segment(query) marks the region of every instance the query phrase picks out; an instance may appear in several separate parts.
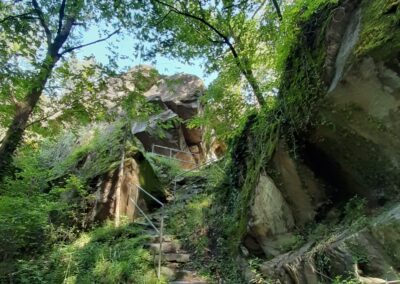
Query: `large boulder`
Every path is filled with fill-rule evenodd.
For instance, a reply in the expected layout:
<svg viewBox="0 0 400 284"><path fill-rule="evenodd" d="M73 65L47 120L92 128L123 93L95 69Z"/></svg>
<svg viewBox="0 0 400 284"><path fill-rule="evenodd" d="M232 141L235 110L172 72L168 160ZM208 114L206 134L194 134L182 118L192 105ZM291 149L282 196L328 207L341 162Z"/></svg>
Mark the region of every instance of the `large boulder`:
<svg viewBox="0 0 400 284"><path fill-rule="evenodd" d="M156 69L151 66L145 65L140 65L131 69L127 72L121 75L108 79L107 87L102 94L102 99L111 113L124 116L121 107L121 102L131 93L136 91L142 95L149 101L160 107L161 112L151 116L145 120L137 120L132 122L131 131L141 141L146 151L150 152L154 150L159 154L169 156L169 150L162 148L153 149L153 145L157 145L178 150L173 152L173 158L183 161L182 166L190 167L202 161L206 158L205 152L205 146L203 142L203 129L199 128L188 128L187 122L201 112L200 97L203 95L205 88L203 81L196 76L188 74L181 73L170 76L160 75ZM170 126L159 128L162 124Z"/></svg>
<svg viewBox="0 0 400 284"><path fill-rule="evenodd" d="M149 198L143 191L139 190L139 187L143 188L159 199L165 202L165 195L157 178L151 166L139 152L135 156L125 159L123 166L123 174L120 181L120 191L119 202L117 202L117 189L119 185L119 167L116 168L97 178L97 183L96 187L94 204L88 217L90 222L101 221L114 218L117 210L116 206L119 206L118 211L129 220L133 220L141 214L136 207L133 201L145 212L159 206L154 200Z"/></svg>
<svg viewBox="0 0 400 284"><path fill-rule="evenodd" d="M152 150L152 145L154 144L193 153L193 159L188 160L197 161L204 159L204 155L205 151L203 143L203 130L200 128L188 128L186 122L201 112L200 98L204 91L204 84L202 80L195 76L187 74L177 74L172 76L163 77L143 95L150 101L158 104L167 112L172 112L179 118L181 122L176 124L169 130L164 138L156 137L149 132L144 132L137 134L138 138L143 142L144 146L148 151ZM173 153L177 158L186 160L184 155L177 153ZM162 154L168 154L162 149L157 149Z"/></svg>
<svg viewBox="0 0 400 284"><path fill-rule="evenodd" d="M255 190L253 203L250 210L249 231L244 244L254 253L258 255L257 248L251 238L254 238L259 247L263 251L266 256L275 256L279 254L280 248L285 242L290 241L291 237L288 233L294 228L294 220L291 210L280 192L277 188L272 179L266 175L262 174Z"/></svg>

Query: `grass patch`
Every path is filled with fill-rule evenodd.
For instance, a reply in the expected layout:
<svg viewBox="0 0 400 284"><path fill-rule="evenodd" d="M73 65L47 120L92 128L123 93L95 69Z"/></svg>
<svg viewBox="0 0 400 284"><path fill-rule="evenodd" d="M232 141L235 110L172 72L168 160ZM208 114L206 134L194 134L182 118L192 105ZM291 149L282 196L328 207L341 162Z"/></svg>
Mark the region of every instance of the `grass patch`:
<svg viewBox="0 0 400 284"><path fill-rule="evenodd" d="M18 269L15 275L15 281L19 283L141 283L145 284L167 283L163 280L157 280L150 252L143 247L146 242L146 237L141 230L133 225L126 224L116 229L111 222L104 226L96 229L90 232L81 234L75 241L69 244L58 244L51 250L37 259L21 260L18 265Z"/></svg>

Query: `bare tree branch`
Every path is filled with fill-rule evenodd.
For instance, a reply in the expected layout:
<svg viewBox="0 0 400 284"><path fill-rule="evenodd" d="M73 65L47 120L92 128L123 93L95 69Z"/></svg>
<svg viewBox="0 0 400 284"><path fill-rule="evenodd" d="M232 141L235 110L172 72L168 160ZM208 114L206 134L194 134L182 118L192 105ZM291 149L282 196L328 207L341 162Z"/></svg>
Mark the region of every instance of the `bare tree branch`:
<svg viewBox="0 0 400 284"><path fill-rule="evenodd" d="M39 6L37 2L37 0L32 0L32 4L35 12L39 18L40 23L44 30L46 35L48 46L51 46L52 34L46 22L43 12Z"/></svg>
<svg viewBox="0 0 400 284"><path fill-rule="evenodd" d="M114 35L120 32L121 29L120 28L116 30L115 31L104 38L102 38L92 42L84 44L69 48L66 49L60 53L61 56L65 54L81 48L85 47L101 42L105 41L112 37Z"/></svg>

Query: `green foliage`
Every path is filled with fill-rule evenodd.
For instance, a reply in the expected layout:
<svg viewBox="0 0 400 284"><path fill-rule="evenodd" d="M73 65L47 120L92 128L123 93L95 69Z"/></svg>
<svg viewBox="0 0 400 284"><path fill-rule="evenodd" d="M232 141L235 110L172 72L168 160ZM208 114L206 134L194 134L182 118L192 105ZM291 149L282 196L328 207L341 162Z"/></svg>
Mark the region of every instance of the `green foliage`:
<svg viewBox="0 0 400 284"><path fill-rule="evenodd" d="M356 264L366 264L370 262L370 257L369 257L367 249L362 245L358 243L352 242L347 242L346 244L350 251L351 251L353 259L353 262Z"/></svg>
<svg viewBox="0 0 400 284"><path fill-rule="evenodd" d="M398 28L398 24L400 19L400 10L398 1L392 0L389 1L385 0L370 0L366 1L363 1L361 11L362 15L361 32L360 37L355 50L356 55L359 57L369 54L379 58L384 58L400 48L400 33Z"/></svg>
<svg viewBox="0 0 400 284"><path fill-rule="evenodd" d="M252 196L252 193L258 182L260 173L264 170L266 165L275 149L279 137L280 121L277 119L274 104L270 104L270 108L264 107L259 114L249 116L247 123L243 126L241 134L232 141L230 171L230 190L226 193L229 200L229 209L236 226L232 228L233 231L228 234L233 251L239 247L240 242L247 230L248 217L247 210L248 205Z"/></svg>
<svg viewBox="0 0 400 284"><path fill-rule="evenodd" d="M344 278L343 276L336 276L333 280L332 284L359 284L361 283L358 279L351 277Z"/></svg>
<svg viewBox="0 0 400 284"><path fill-rule="evenodd" d="M178 175L183 173L183 171L179 161L156 155L152 153L146 153L146 157L147 159L151 164L157 175L161 180L164 184L168 184Z"/></svg>
<svg viewBox="0 0 400 284"><path fill-rule="evenodd" d="M40 150L38 145L34 143L35 144L28 144L22 147L14 159L13 164L16 169L15 177L7 177L1 185L0 183L0 194L4 194L17 195L23 193L28 195L32 195L47 188L47 179L49 175L48 168L40 163L39 157L40 155Z"/></svg>
<svg viewBox="0 0 400 284"><path fill-rule="evenodd" d="M210 85L205 94L201 97L201 101L204 105L203 112L191 120L188 125L192 128L199 127L203 127L205 130L205 141L209 142L216 137L220 140L226 142L233 138L238 132L243 119L246 117L246 112L250 112L254 107L253 105L246 102L243 96L243 89L240 83L238 85L232 82L240 82L240 75L237 71L233 73L224 71L220 73L217 79Z"/></svg>
<svg viewBox="0 0 400 284"><path fill-rule="evenodd" d="M104 226L96 229L88 233L84 233L75 241L67 245L57 245L47 253L37 259L19 261L18 270L15 274L15 278L18 283L119 283L160 284L166 282L163 280L157 280L154 269L150 252L144 248L146 236L143 232L131 225L125 224L116 229L110 222Z"/></svg>
<svg viewBox="0 0 400 284"><path fill-rule="evenodd" d="M192 254L193 260L190 265L211 281L217 281L217 275L228 283L238 284L243 282L239 267L235 260L235 254L231 249L229 232L229 228L237 226L227 210L223 197L226 193L226 178L224 161L221 161L217 164L213 164L204 168L199 171L184 176L185 178L179 182L175 202L168 206L168 212L169 220L167 224L167 228L168 232L177 236Z"/></svg>
<svg viewBox="0 0 400 284"><path fill-rule="evenodd" d="M97 126L93 126L85 127L80 130L80 135L71 135L71 133L66 133L59 136L55 142L49 141L45 142L40 158L40 162L50 168L50 173L49 180L53 180L69 174L74 174L84 181L97 176L107 171L116 166L115 162L118 162L121 154L121 144L125 135L125 122L120 121L113 124L101 124ZM75 144L78 139L79 144Z"/></svg>
<svg viewBox="0 0 400 284"><path fill-rule="evenodd" d="M271 78L271 67L274 61L274 43L271 39L271 33L276 32L277 20L269 2L263 1L243 1L239 5L232 1L194 1L189 3L185 1L151 1L153 5L153 13L150 17L149 23L156 28L153 41L158 44L154 46L154 50L164 55L170 55L189 61L199 57L206 59L205 69L209 72L218 71L226 72L228 70L237 74L243 78L243 92L251 95L253 101L258 100L261 104L266 90L270 89L269 83L264 82L266 77ZM232 86L236 83L232 81Z"/></svg>
<svg viewBox="0 0 400 284"><path fill-rule="evenodd" d="M156 85L157 81L161 78L161 76L156 69L145 70L141 70L140 65L139 68L130 74L132 78L120 78L123 80L128 80L133 83L135 87L133 91L129 91L125 90L128 94L122 100L121 105L130 119L144 121L148 120L150 116L158 113L162 110L159 105L148 101L146 97L143 96L143 93L149 90L152 86Z"/></svg>
<svg viewBox="0 0 400 284"><path fill-rule="evenodd" d="M209 241L207 236L206 211L210 207L212 195L204 194L200 194L190 199L187 204L180 204L173 208L173 211L170 213L172 217L169 222L169 230L173 235L178 235L180 239L191 247L196 254L204 254L208 252L205 249L209 246Z"/></svg>
<svg viewBox="0 0 400 284"><path fill-rule="evenodd" d="M366 212L366 200L357 196L355 196L348 201L344 207L344 222L349 225L356 225L360 226L365 225L367 221Z"/></svg>
<svg viewBox="0 0 400 284"><path fill-rule="evenodd" d="M303 32L304 30L302 26L309 21L311 17L319 13L328 5L337 4L338 0L302 0L298 1L294 1L293 4L289 5L285 8L283 20L281 23L279 32L277 33L277 37L275 38L278 51L276 55L276 67L280 75L287 71L285 70L290 57L293 56L292 52L301 45L299 42L299 38L304 37Z"/></svg>
<svg viewBox="0 0 400 284"><path fill-rule="evenodd" d="M16 196L0 196L0 261L8 261L22 255L27 251L33 253L41 251L44 247L49 238L50 227L48 215L57 203L51 202L43 196L37 195L29 198Z"/></svg>

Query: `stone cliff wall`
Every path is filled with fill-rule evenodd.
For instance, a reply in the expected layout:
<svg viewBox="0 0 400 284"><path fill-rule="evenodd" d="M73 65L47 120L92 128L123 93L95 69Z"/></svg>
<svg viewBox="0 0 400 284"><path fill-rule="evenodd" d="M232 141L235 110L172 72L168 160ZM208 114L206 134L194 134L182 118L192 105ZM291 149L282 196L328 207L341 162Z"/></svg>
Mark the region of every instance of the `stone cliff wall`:
<svg viewBox="0 0 400 284"><path fill-rule="evenodd" d="M287 67L278 100L283 106L277 115L260 116L246 128L242 138L238 139L234 148L235 174L237 185L241 188L240 197L247 203L247 214L239 217L247 221L246 231L243 235L243 243L250 253L268 260L260 267L264 276L286 283L331 283L336 276L355 277L363 283L384 283L382 279L392 280L399 276L398 255L390 252L399 248L395 244L400 237L397 214L400 189L400 67L399 55L400 33L400 10L398 1L347 0L339 1L338 5L328 4L320 8L308 22L302 24L303 32L287 61ZM345 205L356 196L366 202L365 211L372 216L382 214L375 221L352 224L352 229L342 225ZM326 230L331 234L313 239L298 240L299 233L318 224L329 227L340 227L341 233ZM380 213L383 208L395 206L390 213ZM275 121L279 115L283 116L280 124ZM264 143L264 149L257 147L258 143Z"/></svg>

